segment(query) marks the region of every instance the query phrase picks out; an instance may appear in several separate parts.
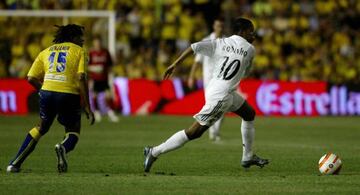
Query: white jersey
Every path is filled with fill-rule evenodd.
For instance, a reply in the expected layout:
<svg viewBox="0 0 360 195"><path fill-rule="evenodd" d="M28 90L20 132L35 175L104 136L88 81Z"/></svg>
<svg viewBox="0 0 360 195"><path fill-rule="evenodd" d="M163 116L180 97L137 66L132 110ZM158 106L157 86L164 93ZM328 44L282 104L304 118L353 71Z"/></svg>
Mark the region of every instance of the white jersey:
<svg viewBox="0 0 360 195"><path fill-rule="evenodd" d="M204 88L206 89L212 77L212 75L214 67L211 60L210 61L210 57L202 55L203 54L198 53L195 57L195 62L200 63L202 64L203 78ZM201 40L203 41L207 41L214 40L217 38L215 33L213 32L208 36Z"/></svg>
<svg viewBox="0 0 360 195"><path fill-rule="evenodd" d="M191 44L191 48L196 54L200 54L209 57L209 63L213 65L212 78L208 86L207 87L205 95L206 99L211 96L212 98L216 97L221 98L236 90L238 86L241 79L248 73L252 63L255 53L255 49L253 45L248 42L242 37L237 35L232 36L227 38L222 38L213 40L203 41Z"/></svg>

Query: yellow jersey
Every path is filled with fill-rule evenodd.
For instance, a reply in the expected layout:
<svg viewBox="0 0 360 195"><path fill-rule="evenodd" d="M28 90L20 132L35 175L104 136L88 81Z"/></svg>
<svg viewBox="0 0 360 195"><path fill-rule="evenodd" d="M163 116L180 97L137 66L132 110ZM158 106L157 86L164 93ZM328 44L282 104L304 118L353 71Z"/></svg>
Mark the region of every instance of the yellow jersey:
<svg viewBox="0 0 360 195"><path fill-rule="evenodd" d="M75 94L79 94L79 84L78 73L86 73L87 69L87 55L85 55L85 50L81 47L73 43L66 42L64 43L54 44L41 52L37 57L31 67L28 73L28 76L36 78L43 81L42 90L52 91L59 92Z"/></svg>

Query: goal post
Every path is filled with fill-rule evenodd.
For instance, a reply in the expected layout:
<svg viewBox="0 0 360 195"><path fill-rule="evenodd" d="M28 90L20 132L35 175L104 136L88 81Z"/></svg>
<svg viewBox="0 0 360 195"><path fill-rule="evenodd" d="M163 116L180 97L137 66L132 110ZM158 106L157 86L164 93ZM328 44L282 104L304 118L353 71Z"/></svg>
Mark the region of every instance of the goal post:
<svg viewBox="0 0 360 195"><path fill-rule="evenodd" d="M70 17L76 17L99 18L103 18L107 19L108 27L108 41L107 43L108 49L112 56L115 61L116 59L116 13L113 11L108 11L86 10L0 10L0 17L31 17L46 18L44 17L51 18L62 18L63 25L68 24Z"/></svg>

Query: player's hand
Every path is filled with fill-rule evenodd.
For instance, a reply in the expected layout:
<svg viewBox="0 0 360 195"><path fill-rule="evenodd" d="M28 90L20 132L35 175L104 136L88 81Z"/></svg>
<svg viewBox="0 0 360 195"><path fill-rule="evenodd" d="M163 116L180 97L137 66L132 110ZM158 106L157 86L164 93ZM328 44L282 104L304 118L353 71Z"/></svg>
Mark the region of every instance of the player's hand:
<svg viewBox="0 0 360 195"><path fill-rule="evenodd" d="M163 80L169 79L173 73L176 67L176 64L172 64L172 65L168 67L164 74Z"/></svg>
<svg viewBox="0 0 360 195"><path fill-rule="evenodd" d="M95 121L94 113L92 112L90 108L85 108L85 113L88 120L90 121L90 125L93 125Z"/></svg>

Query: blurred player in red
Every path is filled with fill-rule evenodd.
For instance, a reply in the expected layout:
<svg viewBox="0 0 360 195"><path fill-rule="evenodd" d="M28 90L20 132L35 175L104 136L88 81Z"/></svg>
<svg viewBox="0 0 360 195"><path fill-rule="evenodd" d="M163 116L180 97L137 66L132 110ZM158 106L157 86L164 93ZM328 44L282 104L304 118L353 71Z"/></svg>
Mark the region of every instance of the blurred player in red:
<svg viewBox="0 0 360 195"><path fill-rule="evenodd" d="M91 99L95 101L91 101L95 116L96 122L100 122L103 114L107 114L111 122L118 122L118 118L114 112L109 104L112 98L112 94L110 88L109 82L112 83L110 77L111 79L111 67L113 64L109 51L105 48L102 47L101 37L97 36L93 39L93 46L89 52L89 64L90 86L93 94Z"/></svg>

